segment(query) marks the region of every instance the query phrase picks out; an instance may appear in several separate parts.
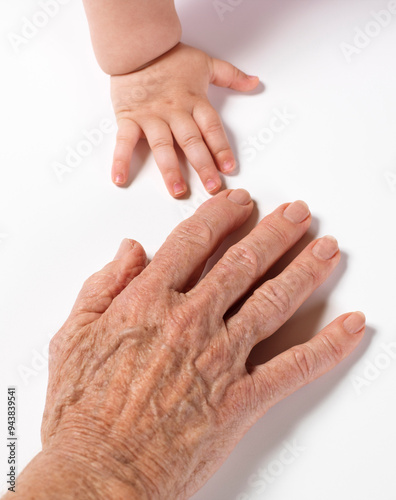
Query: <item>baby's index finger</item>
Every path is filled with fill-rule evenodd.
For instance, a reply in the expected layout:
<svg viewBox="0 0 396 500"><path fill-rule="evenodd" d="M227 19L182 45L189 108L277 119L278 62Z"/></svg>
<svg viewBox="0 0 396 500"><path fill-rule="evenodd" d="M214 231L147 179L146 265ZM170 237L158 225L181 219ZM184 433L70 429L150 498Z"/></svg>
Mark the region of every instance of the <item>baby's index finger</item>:
<svg viewBox="0 0 396 500"><path fill-rule="evenodd" d="M131 162L134 149L141 136L141 129L135 122L129 119L120 119L118 122L118 129L115 148L114 152L111 176L114 183L119 186L124 185L127 181Z"/></svg>

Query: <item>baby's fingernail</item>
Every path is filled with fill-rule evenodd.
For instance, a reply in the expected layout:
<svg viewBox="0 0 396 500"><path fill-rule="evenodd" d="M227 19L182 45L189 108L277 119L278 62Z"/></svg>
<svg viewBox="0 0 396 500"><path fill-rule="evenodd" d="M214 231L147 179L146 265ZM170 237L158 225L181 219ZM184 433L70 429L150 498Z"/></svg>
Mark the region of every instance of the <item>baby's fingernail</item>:
<svg viewBox="0 0 396 500"><path fill-rule="evenodd" d="M365 325L366 321L365 315L361 312L357 311L348 316L344 321L343 326L346 332L353 334L357 333L361 331Z"/></svg>
<svg viewBox="0 0 396 500"><path fill-rule="evenodd" d="M183 194L185 191L185 187L182 183L178 182L176 183L174 183L173 188L174 195L177 196Z"/></svg>
<svg viewBox="0 0 396 500"><path fill-rule="evenodd" d="M121 174L117 174L115 178L115 183L118 184L123 184L124 182L124 176Z"/></svg>
<svg viewBox="0 0 396 500"><path fill-rule="evenodd" d="M215 181L210 179L206 183L206 190L209 192L215 191L218 187L218 185Z"/></svg>
<svg viewBox="0 0 396 500"><path fill-rule="evenodd" d="M247 78L251 80L257 79L258 77L259 76L247 75L246 76Z"/></svg>
<svg viewBox="0 0 396 500"><path fill-rule="evenodd" d="M306 220L310 213L308 206L305 202L298 200L293 203L286 208L283 214L285 218L286 218L294 224L298 224Z"/></svg>
<svg viewBox="0 0 396 500"><path fill-rule="evenodd" d="M332 236L325 236L319 239L312 249L312 253L318 258L322 260L330 260L337 252L339 248L337 240Z"/></svg>
<svg viewBox="0 0 396 500"><path fill-rule="evenodd" d="M234 166L233 162L229 161L225 161L223 164L223 166L222 170L227 173L227 172L231 172L233 170Z"/></svg>
<svg viewBox="0 0 396 500"><path fill-rule="evenodd" d="M239 189L231 191L227 198L231 201L240 205L248 205L251 201L251 197L248 191L247 191L243 189Z"/></svg>

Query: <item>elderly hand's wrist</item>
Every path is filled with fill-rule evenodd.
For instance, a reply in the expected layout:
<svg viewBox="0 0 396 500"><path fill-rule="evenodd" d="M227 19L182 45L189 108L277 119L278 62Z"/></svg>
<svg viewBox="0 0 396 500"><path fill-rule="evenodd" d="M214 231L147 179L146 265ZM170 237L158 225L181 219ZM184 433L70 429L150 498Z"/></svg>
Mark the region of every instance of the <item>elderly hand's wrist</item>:
<svg viewBox="0 0 396 500"><path fill-rule="evenodd" d="M78 472L93 494L92 498L107 500L111 498L128 498L128 500L138 500L154 499L153 485L149 484L143 472L137 468L137 464L132 452L128 457L119 451L115 443L108 442L103 435L101 442L91 441L79 437L72 442L69 440L58 448L48 451L52 457L59 456L64 464L73 468L78 467Z"/></svg>
<svg viewBox="0 0 396 500"><path fill-rule="evenodd" d="M104 455L98 450L87 448L74 452L68 445L67 450L59 448L48 449L39 453L22 472L17 481L16 494L13 498L34 499L49 499L56 498L60 500L71 500L77 498L83 498L87 500L107 500L111 498L134 500L144 500L154 498L142 483L141 478L130 471L127 477L123 477L122 473L114 469L115 461Z"/></svg>

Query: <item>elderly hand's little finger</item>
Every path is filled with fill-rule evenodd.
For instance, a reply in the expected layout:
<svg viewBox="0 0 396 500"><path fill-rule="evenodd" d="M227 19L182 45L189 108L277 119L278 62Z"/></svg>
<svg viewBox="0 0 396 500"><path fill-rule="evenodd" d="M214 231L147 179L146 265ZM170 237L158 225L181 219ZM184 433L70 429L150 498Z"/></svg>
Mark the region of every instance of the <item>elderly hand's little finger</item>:
<svg viewBox="0 0 396 500"><path fill-rule="evenodd" d="M326 373L336 366L354 350L362 339L365 328L365 315L359 311L340 316L309 341L291 348L262 365L254 366L247 376L252 378L252 389L254 393L252 397L253 404L258 413L257 418L261 417L268 409L300 388Z"/></svg>
<svg viewBox="0 0 396 500"><path fill-rule="evenodd" d="M243 305L237 314L231 317L227 324L230 334L239 341L245 339L246 355L251 350L252 346L268 337L278 330L331 274L339 262L341 257L337 242L334 237L327 236L311 243L277 276L261 285Z"/></svg>

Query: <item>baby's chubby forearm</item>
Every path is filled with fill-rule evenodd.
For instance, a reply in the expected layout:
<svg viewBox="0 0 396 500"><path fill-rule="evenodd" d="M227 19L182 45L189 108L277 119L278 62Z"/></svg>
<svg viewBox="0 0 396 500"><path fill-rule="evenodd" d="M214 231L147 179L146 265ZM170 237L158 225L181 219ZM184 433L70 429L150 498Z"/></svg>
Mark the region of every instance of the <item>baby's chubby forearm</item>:
<svg viewBox="0 0 396 500"><path fill-rule="evenodd" d="M88 20L93 46L98 63L104 72L111 75L120 75L132 72L168 51L180 42L181 34L181 26L174 5L174 0L83 0L84 5Z"/></svg>

